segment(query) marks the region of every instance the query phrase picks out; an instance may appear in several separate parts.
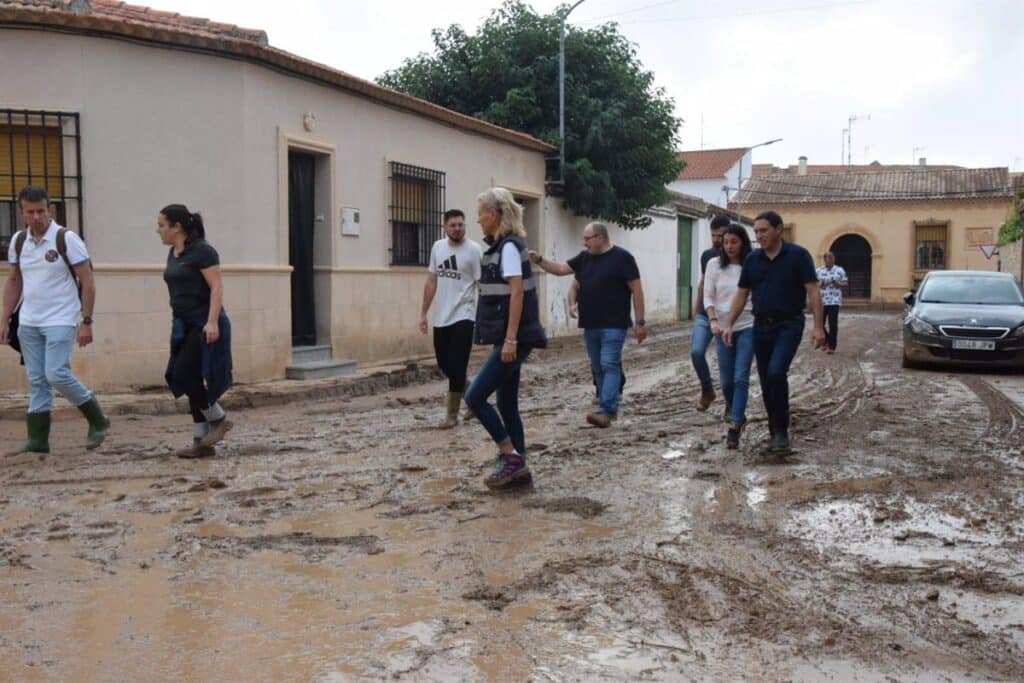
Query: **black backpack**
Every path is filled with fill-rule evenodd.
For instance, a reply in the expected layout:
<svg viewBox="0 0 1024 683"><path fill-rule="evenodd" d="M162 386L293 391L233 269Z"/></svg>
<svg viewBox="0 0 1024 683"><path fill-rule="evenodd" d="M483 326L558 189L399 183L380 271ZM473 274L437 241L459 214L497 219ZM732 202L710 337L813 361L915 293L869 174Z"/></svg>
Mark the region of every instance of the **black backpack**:
<svg viewBox="0 0 1024 683"><path fill-rule="evenodd" d="M57 250L67 266L79 292L79 298L81 298L81 283L78 278L67 254L67 244L66 235L69 230L63 227L59 227L56 240ZM19 301L9 319L9 326L8 343L17 352L21 353L21 347L18 337L19 318L22 301ZM18 232L15 236L15 252L17 261L20 267L20 258L28 232L27 229Z"/></svg>

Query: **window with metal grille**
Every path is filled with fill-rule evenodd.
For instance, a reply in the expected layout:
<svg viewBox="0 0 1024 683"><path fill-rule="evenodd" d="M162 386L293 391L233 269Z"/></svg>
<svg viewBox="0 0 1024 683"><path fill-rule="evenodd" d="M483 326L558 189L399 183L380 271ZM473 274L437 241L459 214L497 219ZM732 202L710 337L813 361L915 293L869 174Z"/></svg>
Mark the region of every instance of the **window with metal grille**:
<svg viewBox="0 0 1024 683"><path fill-rule="evenodd" d="M921 270L946 269L946 258L948 223L922 222L915 222L915 269Z"/></svg>
<svg viewBox="0 0 1024 683"><path fill-rule="evenodd" d="M391 202L389 206L392 232L391 264L398 266L428 266L431 247L443 234L443 215L445 208L445 176L443 172L390 161Z"/></svg>
<svg viewBox="0 0 1024 683"><path fill-rule="evenodd" d="M80 127L79 114L49 111L0 109L0 249L5 256L11 237L24 225L16 198L24 186L37 185L45 188L50 198L51 213L55 221L74 230L84 237L82 206L82 179L80 169Z"/></svg>

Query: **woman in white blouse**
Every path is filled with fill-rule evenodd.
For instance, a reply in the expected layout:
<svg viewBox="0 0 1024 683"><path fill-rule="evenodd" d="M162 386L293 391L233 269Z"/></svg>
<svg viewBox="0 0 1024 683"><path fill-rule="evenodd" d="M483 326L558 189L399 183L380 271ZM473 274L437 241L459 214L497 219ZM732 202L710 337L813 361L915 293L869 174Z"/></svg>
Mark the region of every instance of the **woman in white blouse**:
<svg viewBox="0 0 1024 683"><path fill-rule="evenodd" d="M722 336L722 329L729 321L731 303L736 292L743 262L752 249L750 238L742 226L732 224L724 230L722 256L708 262L704 283L704 305L711 324L711 330L716 339L717 354L721 385L725 399L729 424L726 441L727 448L738 449L740 436L746 421L746 408L748 401L750 371L754 353L753 332L753 320L750 300L733 325L732 345L727 345Z"/></svg>

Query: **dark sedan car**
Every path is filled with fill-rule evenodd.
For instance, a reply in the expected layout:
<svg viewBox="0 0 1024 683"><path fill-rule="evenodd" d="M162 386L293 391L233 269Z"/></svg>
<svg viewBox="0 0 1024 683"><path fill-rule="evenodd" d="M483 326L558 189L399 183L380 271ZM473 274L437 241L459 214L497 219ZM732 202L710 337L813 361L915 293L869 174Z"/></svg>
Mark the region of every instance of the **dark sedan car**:
<svg viewBox="0 0 1024 683"><path fill-rule="evenodd" d="M979 271L936 271L927 274L917 291L906 295L905 301L910 307L903 324L903 368L936 363L951 364L986 365L1024 369L1024 291L1011 274Z"/></svg>

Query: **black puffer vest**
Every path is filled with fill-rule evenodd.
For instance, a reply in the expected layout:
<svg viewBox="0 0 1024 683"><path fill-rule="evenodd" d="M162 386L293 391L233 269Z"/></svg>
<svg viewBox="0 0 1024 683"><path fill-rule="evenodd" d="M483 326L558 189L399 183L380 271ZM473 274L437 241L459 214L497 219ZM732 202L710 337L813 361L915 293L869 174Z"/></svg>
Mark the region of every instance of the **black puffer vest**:
<svg viewBox="0 0 1024 683"><path fill-rule="evenodd" d="M481 268L480 295L476 317L476 343L483 345L498 345L504 342L507 329L511 290L506 280L502 277L501 254L504 245L510 242L516 245L522 262L523 304L517 338L518 344L535 348L544 348L547 344L546 333L540 321L537 291L537 281L533 276L525 239L515 235L509 235L499 240L489 237L483 239L489 245L482 258Z"/></svg>

